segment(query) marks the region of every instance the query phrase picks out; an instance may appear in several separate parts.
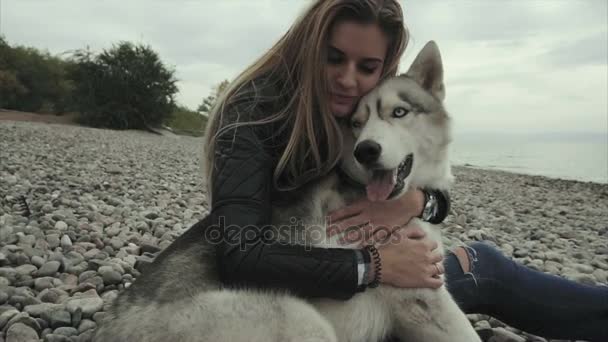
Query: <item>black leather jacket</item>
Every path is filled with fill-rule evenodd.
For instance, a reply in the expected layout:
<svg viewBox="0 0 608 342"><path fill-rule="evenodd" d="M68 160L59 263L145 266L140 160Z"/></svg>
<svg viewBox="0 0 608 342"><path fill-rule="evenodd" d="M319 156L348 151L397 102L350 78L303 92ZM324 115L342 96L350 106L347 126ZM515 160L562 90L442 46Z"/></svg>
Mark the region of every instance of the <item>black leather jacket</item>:
<svg viewBox="0 0 608 342"><path fill-rule="evenodd" d="M253 287L282 289L296 295L308 298L321 297L346 300L364 289L357 286L357 268L356 253L352 250L336 248L316 248L276 243L264 237L262 228L271 222L271 198L277 193L273 186L272 175L284 142L285 135L271 138L276 128L272 124L240 126L221 135L216 143L212 181L210 187L212 191L211 214L219 226L222 237L216 247L220 279L227 287ZM228 106L225 112L225 122L246 121L262 117L272 108L270 103L262 101L254 106L244 104Z"/></svg>

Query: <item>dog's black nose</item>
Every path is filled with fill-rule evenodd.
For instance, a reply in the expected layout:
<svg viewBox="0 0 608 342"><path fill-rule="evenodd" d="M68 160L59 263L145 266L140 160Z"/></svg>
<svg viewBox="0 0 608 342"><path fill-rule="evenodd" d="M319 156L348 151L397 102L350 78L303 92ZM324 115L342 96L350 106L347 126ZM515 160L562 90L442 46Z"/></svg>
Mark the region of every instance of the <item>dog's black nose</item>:
<svg viewBox="0 0 608 342"><path fill-rule="evenodd" d="M355 149L354 155L358 162L364 165L370 165L376 162L380 156L382 150L380 145L374 141L370 140L365 140L358 144Z"/></svg>

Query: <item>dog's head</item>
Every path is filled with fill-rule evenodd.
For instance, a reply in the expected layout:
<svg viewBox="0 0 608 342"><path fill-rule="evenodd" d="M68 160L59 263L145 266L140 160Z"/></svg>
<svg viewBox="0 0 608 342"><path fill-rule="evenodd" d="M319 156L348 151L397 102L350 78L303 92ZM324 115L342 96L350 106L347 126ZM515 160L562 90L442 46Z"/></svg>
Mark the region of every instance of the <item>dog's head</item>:
<svg viewBox="0 0 608 342"><path fill-rule="evenodd" d="M392 199L400 196L411 186L424 187L447 188L453 179L450 172L447 147L450 141L450 120L442 103L445 97L442 60L437 45L432 41L425 45L405 74L388 79L362 98L350 120L350 129L345 132L345 149L341 165L342 169L354 179L367 185L367 197L373 201Z"/></svg>

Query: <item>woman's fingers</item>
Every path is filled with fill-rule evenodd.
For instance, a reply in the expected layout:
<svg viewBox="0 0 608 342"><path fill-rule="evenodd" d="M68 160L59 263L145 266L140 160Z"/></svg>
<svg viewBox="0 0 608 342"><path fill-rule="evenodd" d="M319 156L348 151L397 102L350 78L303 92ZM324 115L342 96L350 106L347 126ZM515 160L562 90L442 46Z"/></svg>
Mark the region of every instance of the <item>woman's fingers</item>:
<svg viewBox="0 0 608 342"><path fill-rule="evenodd" d="M443 264L439 262L435 263L434 262L430 268L430 274L432 277L436 277L441 275L445 273L445 270Z"/></svg>
<svg viewBox="0 0 608 342"><path fill-rule="evenodd" d="M336 222L342 220L351 216L360 214L362 210L362 202L356 202L352 204L334 211L330 212L327 218L329 223Z"/></svg>
<svg viewBox="0 0 608 342"><path fill-rule="evenodd" d="M339 222L331 223L327 229L326 233L328 237L330 237L337 234L342 233L347 230L353 228L359 228L365 225L369 224L369 222L362 222L362 218L358 216L354 216L356 217L349 218Z"/></svg>
<svg viewBox="0 0 608 342"><path fill-rule="evenodd" d="M440 278L433 277L429 277L428 279L427 277L426 283L427 287L431 288L436 289L440 288L444 283L444 281Z"/></svg>
<svg viewBox="0 0 608 342"><path fill-rule="evenodd" d="M422 229L418 226L413 225L409 225L404 228L404 235L411 239L420 239L425 238L426 234L423 229Z"/></svg>
<svg viewBox="0 0 608 342"><path fill-rule="evenodd" d="M441 275L445 273L445 269L443 263L439 262L435 263L435 264L437 267L439 273L437 274Z"/></svg>
<svg viewBox="0 0 608 342"><path fill-rule="evenodd" d="M430 261L432 264L439 263L441 264L443 261L444 257L445 256L441 253L434 252L436 253L432 253L432 255Z"/></svg>
<svg viewBox="0 0 608 342"><path fill-rule="evenodd" d="M356 237L360 239L357 247L362 248L368 245L372 245L381 246L385 244L390 240L392 232L388 229L375 227L369 224L362 227L357 230ZM352 243L356 241L351 240ZM349 235L348 231L346 235Z"/></svg>
<svg viewBox="0 0 608 342"><path fill-rule="evenodd" d="M342 245L349 244L358 243L358 247L363 247L367 244L373 244L373 241L369 238L372 233L372 226L368 224L365 224L349 230L347 229L345 233L337 242Z"/></svg>

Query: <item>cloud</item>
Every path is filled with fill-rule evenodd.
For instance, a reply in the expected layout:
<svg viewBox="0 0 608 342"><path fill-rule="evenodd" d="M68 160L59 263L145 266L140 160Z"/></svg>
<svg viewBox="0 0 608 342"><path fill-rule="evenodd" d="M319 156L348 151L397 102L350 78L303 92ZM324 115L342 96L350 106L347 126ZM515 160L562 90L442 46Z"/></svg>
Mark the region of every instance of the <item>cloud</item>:
<svg viewBox="0 0 608 342"><path fill-rule="evenodd" d="M608 29L604 28L598 32L592 33L575 40L569 41L565 41L544 54L541 58L544 58L549 63L556 67L566 67L584 64L599 65L605 65L608 54ZM606 45L601 43L606 41Z"/></svg>
<svg viewBox="0 0 608 342"><path fill-rule="evenodd" d="M608 132L608 103L605 96L608 91L608 41L607 6L605 1L431 1L426 3L406 1L404 5L409 21L413 42L402 63L402 70L406 69L425 42L432 39L437 41L441 50L444 63L447 93L446 103L454 118L456 130L467 131L581 131Z"/></svg>
<svg viewBox="0 0 608 342"><path fill-rule="evenodd" d="M272 45L287 29L305 3L295 5L290 1L256 1L240 0L218 1L109 1L87 2L62 0L48 1L22 0L3 0L2 28L9 42L46 49L55 54L89 46L94 51L110 48L113 43L123 40L151 45L158 52L165 63L175 67L180 91L178 100L195 109L201 101L210 91L213 85L234 76Z"/></svg>

